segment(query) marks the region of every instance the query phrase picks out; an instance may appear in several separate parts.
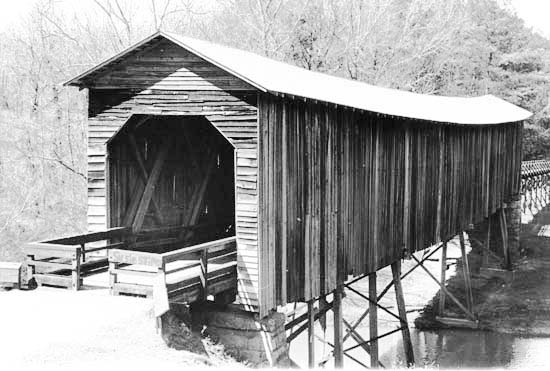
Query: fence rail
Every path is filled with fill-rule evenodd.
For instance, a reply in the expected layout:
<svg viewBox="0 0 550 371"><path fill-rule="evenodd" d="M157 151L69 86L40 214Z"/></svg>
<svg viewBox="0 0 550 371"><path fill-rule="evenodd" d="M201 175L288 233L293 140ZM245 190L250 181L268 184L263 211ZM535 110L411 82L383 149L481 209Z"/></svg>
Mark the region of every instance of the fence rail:
<svg viewBox="0 0 550 371"><path fill-rule="evenodd" d="M164 253L145 252L132 250L114 249L109 251L109 262L110 286L112 294L129 294L147 296L152 296L155 280L159 277L164 282L169 298L173 301L190 303L205 298L209 295L215 295L228 291L236 289L236 237L229 237ZM125 282L120 281L122 276Z"/></svg>
<svg viewBox="0 0 550 371"><path fill-rule="evenodd" d="M528 211L533 214L547 205L550 201L550 160L537 160L533 161L525 161L522 163L521 174L521 181L522 206L524 214Z"/></svg>
<svg viewBox="0 0 550 371"><path fill-rule="evenodd" d="M79 290L82 284L83 277L105 270L107 266L107 257L97 257L86 255L91 253L125 246L126 242L117 242L111 243L111 241L122 238L130 232L130 228L111 228L103 231L64 237L46 241L27 243L24 247L24 251L27 256L27 264L30 268L32 276L36 279L37 283L65 287ZM91 247L85 245L91 243L96 244ZM95 243L105 241L99 246Z"/></svg>

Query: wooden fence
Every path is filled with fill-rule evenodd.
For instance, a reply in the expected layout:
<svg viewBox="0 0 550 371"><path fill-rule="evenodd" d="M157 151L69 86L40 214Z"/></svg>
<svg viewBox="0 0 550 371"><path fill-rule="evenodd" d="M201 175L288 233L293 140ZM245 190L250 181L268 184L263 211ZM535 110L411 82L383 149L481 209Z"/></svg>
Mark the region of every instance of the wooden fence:
<svg viewBox="0 0 550 371"><path fill-rule="evenodd" d="M118 239L121 239L129 233L130 228L120 228L114 228L103 231L65 237L47 241L27 243L23 248L27 256L27 264L30 268L32 276L36 279L37 283L70 288L74 290L79 290L82 284L83 277L106 270L107 257L91 254L102 251L125 246L127 242L112 242ZM101 246L97 246L97 242L105 241ZM92 243L96 244L92 247L86 246Z"/></svg>
<svg viewBox="0 0 550 371"><path fill-rule="evenodd" d="M168 295L171 301L190 303L203 299L210 295L216 295L236 288L237 284L236 263L236 237L229 237L160 254L156 253L132 250L116 249L110 250L108 258L109 262L110 286L112 294L127 294L147 296L152 296L155 279L161 279L165 284Z"/></svg>

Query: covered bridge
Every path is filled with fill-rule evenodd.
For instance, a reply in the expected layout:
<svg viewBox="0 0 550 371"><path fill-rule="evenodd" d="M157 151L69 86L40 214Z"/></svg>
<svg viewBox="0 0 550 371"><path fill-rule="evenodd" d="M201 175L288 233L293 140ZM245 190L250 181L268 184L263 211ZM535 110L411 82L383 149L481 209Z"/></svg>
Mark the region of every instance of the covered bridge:
<svg viewBox="0 0 550 371"><path fill-rule="evenodd" d="M153 227L208 226L205 231L195 234L198 243L236 235L238 301L262 316L288 302L307 301L334 290L347 276L368 274L435 243L446 240L490 215L520 192L522 121L531 115L527 111L492 96L456 98L423 95L377 87L299 68L247 52L165 32L159 32L65 83L89 90L88 153L88 222L90 231L116 227L132 227L134 232Z"/></svg>

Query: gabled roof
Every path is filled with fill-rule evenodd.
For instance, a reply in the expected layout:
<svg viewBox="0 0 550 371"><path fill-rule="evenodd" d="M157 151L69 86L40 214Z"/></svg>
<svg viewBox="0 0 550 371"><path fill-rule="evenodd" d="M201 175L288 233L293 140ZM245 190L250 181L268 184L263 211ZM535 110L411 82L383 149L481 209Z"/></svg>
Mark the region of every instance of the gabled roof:
<svg viewBox="0 0 550 371"><path fill-rule="evenodd" d="M255 87L260 91L280 95L303 98L387 115L431 121L460 124L495 124L521 121L531 117L530 112L491 95L476 97L449 97L420 94L375 86L360 82L311 71L261 56L257 54L171 33L159 31L111 58L66 82L65 85L85 87L94 76L113 67L128 55L147 46L151 42L160 38L165 38Z"/></svg>

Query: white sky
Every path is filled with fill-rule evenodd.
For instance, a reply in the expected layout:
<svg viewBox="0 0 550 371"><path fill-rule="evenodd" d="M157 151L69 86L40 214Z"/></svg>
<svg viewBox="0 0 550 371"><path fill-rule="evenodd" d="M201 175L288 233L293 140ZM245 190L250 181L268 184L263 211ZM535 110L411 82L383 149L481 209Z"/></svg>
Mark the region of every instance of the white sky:
<svg viewBox="0 0 550 371"><path fill-rule="evenodd" d="M512 4L516 11L518 16L524 20L527 26L531 27L536 31L545 36L550 38L550 1L546 0L512 0Z"/></svg>
<svg viewBox="0 0 550 371"><path fill-rule="evenodd" d="M519 17L523 18L527 25L545 36L550 38L550 0L510 0ZM6 31L12 24L17 23L19 17L25 14L37 0L0 0L0 31ZM84 3L89 3L85 0L59 0L57 1L67 3L67 7L77 8L82 7Z"/></svg>

